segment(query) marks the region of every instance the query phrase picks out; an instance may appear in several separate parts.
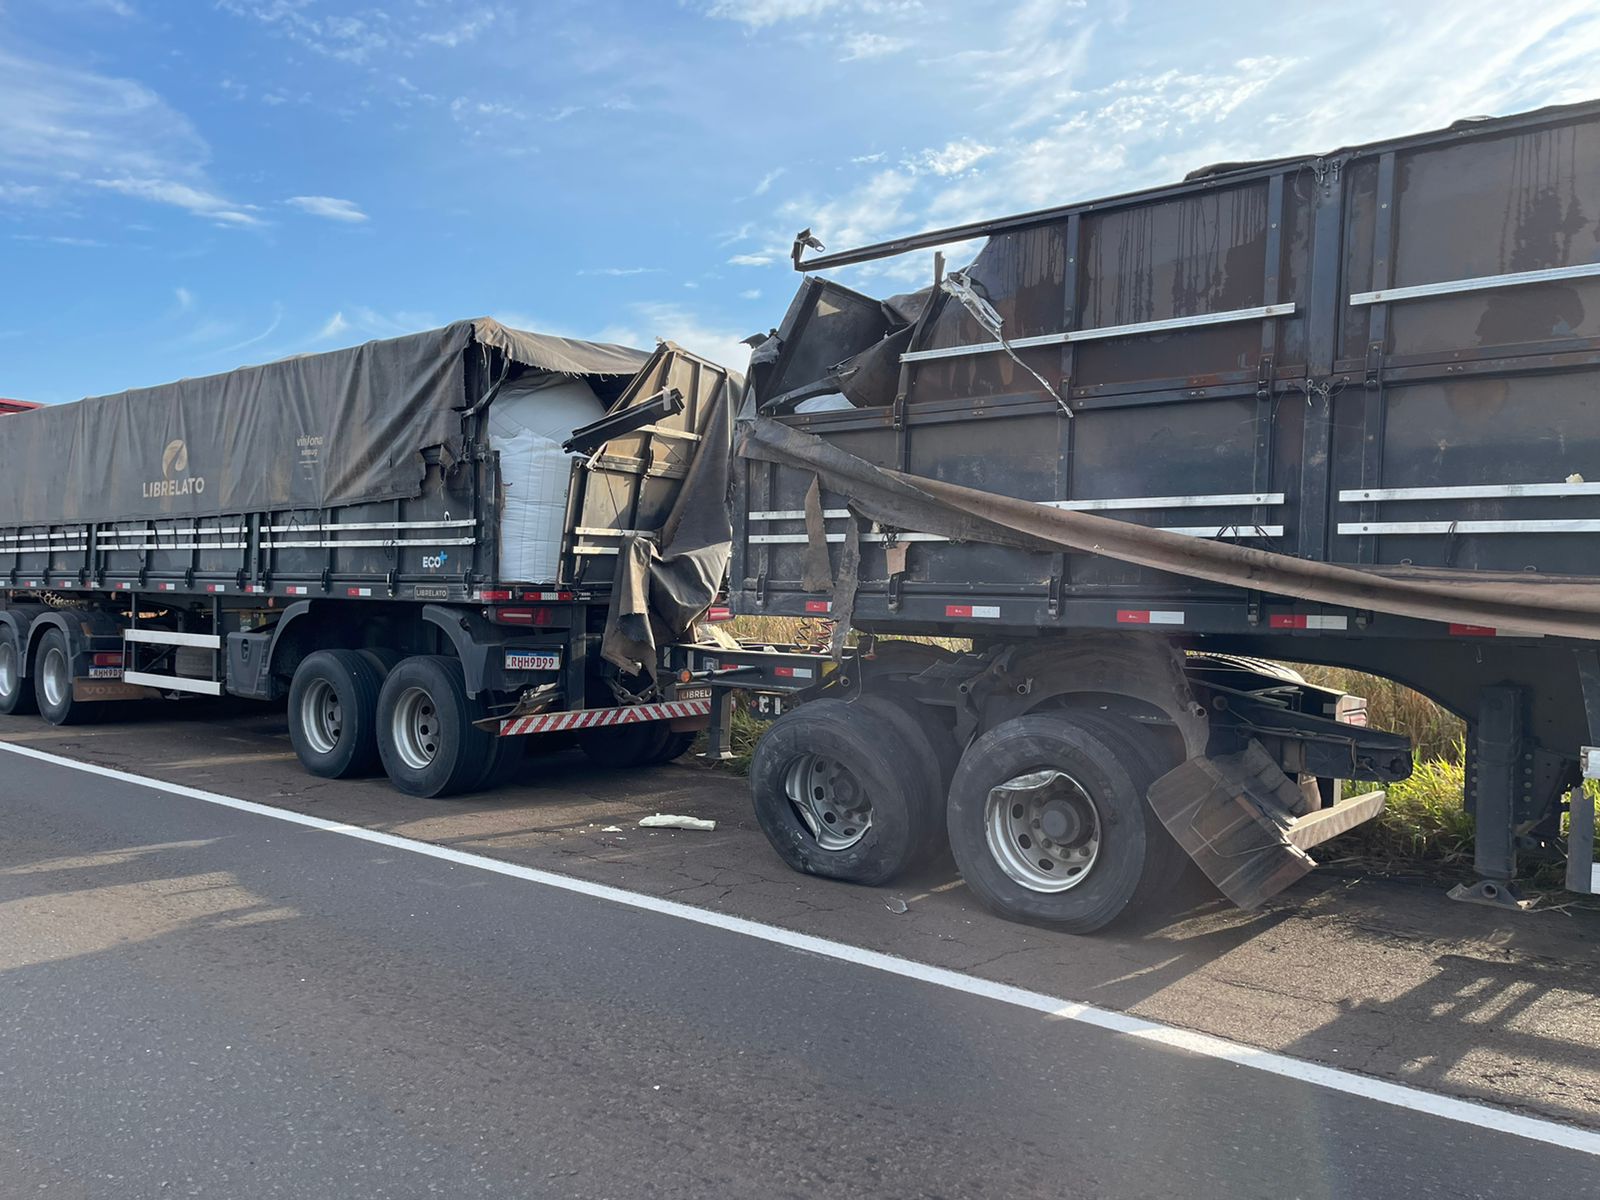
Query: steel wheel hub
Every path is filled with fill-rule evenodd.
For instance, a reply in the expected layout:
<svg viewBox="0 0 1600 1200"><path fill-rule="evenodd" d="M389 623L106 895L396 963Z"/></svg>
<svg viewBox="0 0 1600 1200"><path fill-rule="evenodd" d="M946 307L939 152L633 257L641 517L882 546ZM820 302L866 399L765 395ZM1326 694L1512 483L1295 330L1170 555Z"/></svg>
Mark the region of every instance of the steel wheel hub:
<svg viewBox="0 0 1600 1200"><path fill-rule="evenodd" d="M342 733L342 707L335 689L329 681L317 678L306 690L301 701L301 727L313 750L321 754L331 753L338 744Z"/></svg>
<svg viewBox="0 0 1600 1200"><path fill-rule="evenodd" d="M786 795L796 812L823 851L839 852L856 845L870 829L872 818L870 802L856 778L837 761L820 755L802 755L789 767L785 782Z"/></svg>
<svg viewBox="0 0 1600 1200"><path fill-rule="evenodd" d="M991 790L985 806L985 836L990 854L1008 877L1029 890L1051 894L1068 890L1087 878L1098 856L1102 834L1098 811L1091 796L1075 779L1060 770L1048 769L1017 776Z"/></svg>
<svg viewBox="0 0 1600 1200"><path fill-rule="evenodd" d="M0 696L11 696L17 689L20 682L20 672L18 668L18 656L14 644L8 639L0 642Z"/></svg>
<svg viewBox="0 0 1600 1200"><path fill-rule="evenodd" d="M431 695L422 688L412 687L403 692L395 706L391 724L391 737L400 757L407 767L414 770L424 770L433 762L440 745L442 723Z"/></svg>

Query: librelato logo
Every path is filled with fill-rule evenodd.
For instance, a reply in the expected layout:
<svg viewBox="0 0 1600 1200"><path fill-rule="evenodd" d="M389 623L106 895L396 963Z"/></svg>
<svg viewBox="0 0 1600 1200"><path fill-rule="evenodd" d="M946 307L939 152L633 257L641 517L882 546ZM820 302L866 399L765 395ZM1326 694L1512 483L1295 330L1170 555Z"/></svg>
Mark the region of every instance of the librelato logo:
<svg viewBox="0 0 1600 1200"><path fill-rule="evenodd" d="M205 476L189 474L189 457L186 443L181 439L173 439L165 448L162 458L162 479L146 481L143 485L143 497L149 499L202 494L206 488Z"/></svg>

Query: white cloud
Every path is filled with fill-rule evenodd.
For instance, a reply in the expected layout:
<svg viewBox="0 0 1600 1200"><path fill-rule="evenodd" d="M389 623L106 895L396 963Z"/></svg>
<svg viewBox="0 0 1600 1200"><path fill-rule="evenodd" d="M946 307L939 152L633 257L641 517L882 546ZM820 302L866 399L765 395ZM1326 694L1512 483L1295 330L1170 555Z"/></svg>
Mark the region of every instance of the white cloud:
<svg viewBox="0 0 1600 1200"><path fill-rule="evenodd" d="M284 313L283 305L279 303L274 305L274 314L266 328L258 333L235 343L210 352L217 355L231 354L260 343L272 335L278 328L282 321Z"/></svg>
<svg viewBox="0 0 1600 1200"><path fill-rule="evenodd" d="M195 299L192 293L188 288L180 286L173 291L180 311L189 311L194 307Z"/></svg>
<svg viewBox="0 0 1600 1200"><path fill-rule="evenodd" d="M749 331L740 332L706 320L691 309L665 302L645 302L631 306L631 319L625 324L614 324L600 331L594 339L647 348L658 338L669 341L724 366L741 371L747 367L750 349L741 342Z"/></svg>
<svg viewBox="0 0 1600 1200"><path fill-rule="evenodd" d="M189 121L154 92L140 83L24 56L13 47L0 50L0 176L5 177L0 199L44 201L90 187L182 209L219 224L261 225L250 205L231 200L211 184L204 169L209 149Z"/></svg>
<svg viewBox="0 0 1600 1200"><path fill-rule="evenodd" d="M943 148L924 150L913 165L930 171L939 176L948 176L960 174L995 152L995 147L978 143L969 139L948 142Z"/></svg>
<svg viewBox="0 0 1600 1200"><path fill-rule="evenodd" d="M105 247L106 243L97 239L70 235L43 235L31 233L19 233L10 235L12 239L17 241L85 248Z"/></svg>
<svg viewBox="0 0 1600 1200"><path fill-rule="evenodd" d="M369 14L370 19L339 15L318 16L306 0L217 0L217 7L237 16L255 20L320 55L356 64L364 64L376 53L395 45L387 26L388 18L381 12Z"/></svg>
<svg viewBox="0 0 1600 1200"><path fill-rule="evenodd" d="M897 53L912 44L909 39L872 32L855 32L843 35L839 40L842 61L850 61L879 58Z"/></svg>
<svg viewBox="0 0 1600 1200"><path fill-rule="evenodd" d="M664 268L656 267L634 266L632 267L611 267L582 269L576 273L580 276L626 277L663 272Z"/></svg>
<svg viewBox="0 0 1600 1200"><path fill-rule="evenodd" d="M843 0L715 0L706 7L706 14L711 17L735 21L752 29L759 29L779 23L814 17L840 6Z"/></svg>
<svg viewBox="0 0 1600 1200"><path fill-rule="evenodd" d="M786 167L778 167L767 172L761 179L750 193L751 197L759 197L768 193L775 182L788 171Z"/></svg>
<svg viewBox="0 0 1600 1200"><path fill-rule="evenodd" d="M496 20L497 14L493 9L484 8L478 10L468 17L462 19L456 24L441 30L427 32L420 35L422 41L453 48L472 42Z"/></svg>
<svg viewBox="0 0 1600 1200"><path fill-rule="evenodd" d="M749 289L739 293L740 299L749 301L761 299L762 293L760 289Z"/></svg>
<svg viewBox="0 0 1600 1200"><path fill-rule="evenodd" d="M329 341L340 337L350 330L351 326L341 311L336 311L327 320L315 336L314 341Z"/></svg>
<svg viewBox="0 0 1600 1200"><path fill-rule="evenodd" d="M163 178L125 177L92 179L92 186L132 197L180 208L223 225L258 226L264 224L260 218L243 209L254 206L240 206L210 191L178 181Z"/></svg>
<svg viewBox="0 0 1600 1200"><path fill-rule="evenodd" d="M332 220L351 223L360 223L368 220L368 216L352 201L333 197L312 195L291 197L284 202L308 214Z"/></svg>
<svg viewBox="0 0 1600 1200"><path fill-rule="evenodd" d="M769 265L776 261L778 256L773 253L743 253L732 256L727 260L730 265L756 267Z"/></svg>
<svg viewBox="0 0 1600 1200"><path fill-rule="evenodd" d="M1207 70L1195 69L1195 53L1226 44L1213 19L1201 10L1121 25L1101 12L1034 0L1002 20L919 26L929 54L916 66L964 104L944 144L888 156L880 152L857 155L834 175L808 172L806 189L792 188L752 238L771 247L805 225L836 250L922 229L1102 196L1175 180L1206 163L1305 154L1440 127L1468 114L1509 112L1590 97L1600 42L1600 12L1590 0L1557 0L1533 10L1489 0L1396 6L1372 1L1355 11L1296 17L1240 60L1207 58ZM927 282L927 254L850 268L844 278ZM781 254L750 254L745 266L781 258ZM1364 21L1378 36L1355 34Z"/></svg>

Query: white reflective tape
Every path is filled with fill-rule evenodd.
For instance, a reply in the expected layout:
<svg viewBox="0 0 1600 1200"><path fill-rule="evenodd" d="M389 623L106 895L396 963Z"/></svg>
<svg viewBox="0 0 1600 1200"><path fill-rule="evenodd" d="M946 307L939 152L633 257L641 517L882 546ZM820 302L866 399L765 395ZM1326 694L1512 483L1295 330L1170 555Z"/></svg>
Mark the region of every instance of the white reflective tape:
<svg viewBox="0 0 1600 1200"><path fill-rule="evenodd" d="M1153 624L1175 624L1180 625L1184 623L1184 613L1180 611L1169 611L1151 610L1148 615L1149 622Z"/></svg>

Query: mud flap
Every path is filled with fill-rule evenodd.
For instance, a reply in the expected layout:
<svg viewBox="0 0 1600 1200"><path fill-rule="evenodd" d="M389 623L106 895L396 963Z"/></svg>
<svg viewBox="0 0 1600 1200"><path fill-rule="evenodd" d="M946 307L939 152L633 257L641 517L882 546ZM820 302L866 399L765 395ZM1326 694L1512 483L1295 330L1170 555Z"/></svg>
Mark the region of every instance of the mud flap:
<svg viewBox="0 0 1600 1200"><path fill-rule="evenodd" d="M1254 908L1293 883L1315 867L1315 861L1288 840L1296 805L1302 802L1299 786L1284 773L1257 742L1252 740L1245 750L1229 756L1192 758L1154 782L1147 799L1165 827L1223 894L1241 908Z"/></svg>

